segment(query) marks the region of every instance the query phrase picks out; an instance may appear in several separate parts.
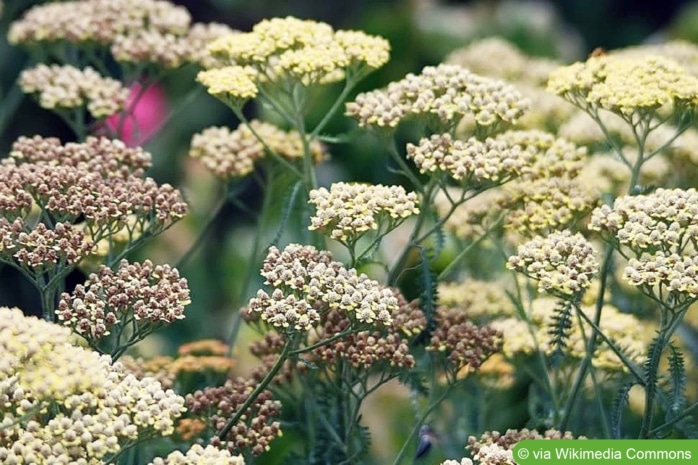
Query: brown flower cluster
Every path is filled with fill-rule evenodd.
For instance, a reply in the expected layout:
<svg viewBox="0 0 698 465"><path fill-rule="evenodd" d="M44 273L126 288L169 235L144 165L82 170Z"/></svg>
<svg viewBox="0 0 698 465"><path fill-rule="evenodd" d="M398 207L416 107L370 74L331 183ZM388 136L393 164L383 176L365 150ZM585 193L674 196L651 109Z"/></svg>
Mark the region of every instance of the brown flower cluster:
<svg viewBox="0 0 698 465"><path fill-rule="evenodd" d="M27 94L34 94L37 98L41 107L46 109L55 110L85 108L95 120L105 118L118 112L124 108L130 91L121 85L119 81L106 77L101 76L97 71L89 67L82 70L69 65L64 66L39 64L36 67L24 70L20 75L19 84L23 92Z"/></svg>
<svg viewBox="0 0 698 465"><path fill-rule="evenodd" d="M11 43L29 46L39 46L49 50L55 45L68 43L80 49L88 49L95 46L108 47L116 60L122 63L150 63L167 68L175 68L192 61L203 66L213 64L212 58L206 51L207 42L235 32L223 24L191 24L190 14L185 8L163 0L74 0L62 2L55 2L32 7L18 20L12 23L8 36Z"/></svg>
<svg viewBox="0 0 698 465"><path fill-rule="evenodd" d="M59 320L90 341L96 341L110 334L110 329L117 324L130 328L136 328L137 334L146 334L163 324L169 324L184 317L184 307L191 302L187 281L179 276L179 272L168 265L155 265L148 260L142 263L131 263L123 259L115 271L103 265L98 272L91 274L86 282L77 286L72 294L62 293L56 313Z"/></svg>
<svg viewBox="0 0 698 465"><path fill-rule="evenodd" d="M358 274L355 269L347 269L340 263L332 260L331 253L324 251L319 251L311 246L292 244L281 251L275 247L271 247L264 262L261 272L266 284L274 288L270 294L261 289L248 305L248 312L259 315L262 320L282 332L306 331L318 324L322 314L332 309L337 309L357 323L390 325L393 313L398 309L398 302L393 292L363 274Z"/></svg>
<svg viewBox="0 0 698 465"><path fill-rule="evenodd" d="M70 344L70 330L32 317L25 317L19 309L0 308L0 395L0 462L8 463L99 463L108 456L119 452L122 446L144 437L170 435L174 430L174 422L184 411L184 399L170 390L164 390L158 382L151 378L139 379L123 372L119 365L112 365L110 358Z"/></svg>
<svg viewBox="0 0 698 465"><path fill-rule="evenodd" d="M489 326L478 326L473 324L466 312L458 308L438 307L434 318L436 325L426 350L444 354L447 358L455 373L466 367L476 370L493 354L500 351L502 346L502 336L500 332Z"/></svg>
<svg viewBox="0 0 698 465"><path fill-rule="evenodd" d="M664 189L660 188L651 194L619 197L612 207L606 205L598 208L593 212L589 228L609 234L611 239L633 252L623 275L623 278L649 295L663 295L668 292L682 299L695 299L698 295L698 190Z"/></svg>
<svg viewBox="0 0 698 465"><path fill-rule="evenodd" d="M311 218L310 230L321 230L334 239L346 243L350 243L367 231L376 230L387 232L395 228L410 216L419 213L416 194L407 192L400 186L371 185L362 183L350 183L338 182L331 185L329 190L325 188L314 189L309 192L309 203L315 205L316 213Z"/></svg>
<svg viewBox="0 0 698 465"><path fill-rule="evenodd" d="M281 403L273 399L271 392L265 390L261 392L241 418L222 441L217 436L211 440L211 444L222 449L226 449L232 453L238 454L244 451L249 451L256 456L268 450L270 441L281 435L280 422L273 420L280 415ZM231 417L237 414L257 385L257 381L238 378L227 380L223 386L215 387L210 387L187 396L186 404L191 414L200 416L211 424L214 430L220 431Z"/></svg>
<svg viewBox="0 0 698 465"><path fill-rule="evenodd" d="M101 138L89 138L85 143L69 143L63 146L55 139L44 139L38 136L31 139L21 137L12 148L11 157L0 162L0 234L2 260L10 262L16 259L22 268L34 268L57 263L75 265L94 249L98 242L125 229L128 242L143 234L156 235L186 215L187 207L179 191L168 184L158 185L152 178L142 178L143 169L150 165L150 156L140 149L127 148L122 142ZM34 220L28 221L33 207L41 210L38 223Z"/></svg>
<svg viewBox="0 0 698 465"><path fill-rule="evenodd" d="M473 119L480 126L490 126L499 123L514 123L527 109L530 103L512 87L501 81L483 77L475 74L459 66L442 64L435 67L431 66L425 67L419 75L409 74L402 80L390 83L387 88L359 94L354 101L347 104L346 114L358 120L360 126L381 129L393 129L404 119L411 117L424 117L427 121L438 122L443 126L452 127L465 116Z"/></svg>
<svg viewBox="0 0 698 465"><path fill-rule="evenodd" d="M225 180L245 176L252 172L256 163L265 156L268 149L287 159L297 159L303 157L303 143L301 137L297 131L285 131L271 124L257 120L252 120L249 125L241 124L234 130L224 127L210 127L193 136L190 149L189 156L200 160L206 168L218 177ZM316 140L310 143L310 150L314 160L320 162L326 158L326 151L324 146Z"/></svg>

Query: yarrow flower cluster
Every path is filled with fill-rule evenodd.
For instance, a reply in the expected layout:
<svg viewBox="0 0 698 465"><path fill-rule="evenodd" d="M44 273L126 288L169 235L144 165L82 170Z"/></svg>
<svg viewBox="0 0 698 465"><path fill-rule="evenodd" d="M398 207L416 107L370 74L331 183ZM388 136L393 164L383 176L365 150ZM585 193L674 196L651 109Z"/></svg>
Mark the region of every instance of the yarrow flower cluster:
<svg viewBox="0 0 698 465"><path fill-rule="evenodd" d="M513 458L513 449L515 445L521 441L529 439L546 439L550 440L571 439L586 439L583 437L575 437L570 431L562 432L551 429L546 431L542 434L534 430L530 430L526 429L518 430L509 429L503 434L496 431L490 432L486 432L480 437L470 436L466 447L472 455L473 458L478 465L512 465L516 463Z"/></svg>
<svg viewBox="0 0 698 465"><path fill-rule="evenodd" d="M527 109L530 103L512 87L501 81L479 76L459 66L442 64L435 67L431 66L425 67L419 75L409 74L402 80L390 83L387 88L359 94L353 102L347 103L346 114L356 119L361 127L371 127L379 129L393 129L404 119L411 117L423 117L447 126L453 126L465 116L472 117L479 126L490 126L500 123L514 123Z"/></svg>
<svg viewBox="0 0 698 465"><path fill-rule="evenodd" d="M325 188L314 189L309 192L309 203L315 205L316 213L311 218L310 230L321 230L330 237L341 242L350 243L367 231L376 230L387 232L395 228L407 218L418 213L417 196L414 192L407 193L403 187L397 186L371 185L362 183L350 183L338 182L331 185L329 190Z"/></svg>
<svg viewBox="0 0 698 465"><path fill-rule="evenodd" d="M86 282L77 286L71 294L63 293L56 311L58 319L91 342L95 342L110 334L110 329L119 322L123 327L136 328L137 335L141 338L148 334L160 325L171 323L184 317L184 308L191 302L187 281L179 276L179 272L168 265L155 265L148 260L142 263L131 263L123 259L115 271L105 266L101 266L98 272L91 274Z"/></svg>
<svg viewBox="0 0 698 465"><path fill-rule="evenodd" d="M466 185L470 183L479 184L489 182L500 184L520 174L532 163L535 154L530 151L524 150L521 145L510 145L506 140L499 137L487 138L484 142L472 137L466 141L454 140L448 133L433 135L429 138L422 138L417 146L411 143L407 144L407 157L412 160L422 173L445 173L460 183Z"/></svg>
<svg viewBox="0 0 698 465"><path fill-rule="evenodd" d="M300 134L296 131L285 131L269 123L257 120L252 120L249 125L241 124L234 130L224 127L210 127L193 136L189 152L189 156L200 160L204 166L218 177L225 180L245 176L252 172L257 162L266 156L267 148L287 159L298 159L303 157L303 144ZM311 141L310 150L314 160L318 162L326 158L326 148L318 141Z"/></svg>
<svg viewBox="0 0 698 465"><path fill-rule="evenodd" d="M157 185L153 179L142 177L143 169L150 165L150 156L140 149L127 148L122 142L101 138L89 138L85 143L70 143L63 146L55 139L44 139L38 136L31 139L21 138L15 143L10 157L0 163L0 210L0 258L13 264L16 259L21 267L35 269L50 264L75 265L88 255L98 242L126 227L130 241L145 233L156 235L186 215L187 207L179 191L167 184ZM30 210L37 206L42 212L38 223L30 218ZM28 253L33 254L31 259L26 259Z"/></svg>
<svg viewBox="0 0 698 465"><path fill-rule="evenodd" d="M256 71L258 84L287 79L307 85L332 82L344 79L346 73L355 74L362 74L380 67L388 61L390 47L387 41L380 37L368 35L360 31L335 30L325 23L291 17L266 19L255 25L249 33L224 36L209 45L209 50L214 57L235 69L248 67Z"/></svg>
<svg viewBox="0 0 698 465"><path fill-rule="evenodd" d="M599 265L595 255L595 251L591 244L579 233L573 234L568 230L560 232L555 232L546 237L538 236L526 243L518 247L518 253L510 257L507 263L507 267L539 281L538 287L539 291L570 297L581 293L590 286L592 277L597 273Z"/></svg>
<svg viewBox="0 0 698 465"><path fill-rule="evenodd" d="M185 454L179 451L174 451L164 458L157 457L147 465L246 465L242 456L234 456L226 449L220 449L211 445L204 447L199 444L194 444L187 450Z"/></svg>
<svg viewBox="0 0 698 465"><path fill-rule="evenodd" d="M163 390L160 383L151 378L138 379L123 372L118 365L112 365L110 358L71 344L69 329L30 317L25 317L19 309L0 308L0 350L4 356L0 359L0 458L3 463L96 463L143 437L171 435L174 430L174 422L184 411L184 399L170 390Z"/></svg>
<svg viewBox="0 0 698 465"><path fill-rule="evenodd" d="M470 319L474 321L487 321L497 317L513 315L516 310L507 295L506 291L501 282L468 279L462 282L446 283L440 283L438 287L439 304L462 312Z"/></svg>
<svg viewBox="0 0 698 465"><path fill-rule="evenodd" d="M263 290L259 290L256 297L250 300L247 311L253 314L258 313L263 321L283 332L290 331L306 331L319 323L321 314L335 308L360 323L390 325L393 313L398 309L398 302L393 292L363 274L358 274L355 269L347 269L340 263L332 260L330 252L319 251L313 247L291 244L281 251L275 247L271 247L264 262L261 272L266 284L274 288L270 294Z"/></svg>
<svg viewBox="0 0 698 465"><path fill-rule="evenodd" d="M626 196L616 199L612 208L606 205L598 208L593 212L589 228L610 235L612 239L628 249L633 253L622 277L630 283L653 296L656 286L678 296L690 299L698 298L698 191L694 189L659 189L648 195Z"/></svg>
<svg viewBox="0 0 698 465"><path fill-rule="evenodd" d="M674 107L693 107L698 101L698 77L689 74L673 60L658 55L626 56L616 56L612 54L591 56L584 64L579 62L559 69L551 73L548 84L548 90L565 98L582 108L601 108L623 115L629 115L637 111L655 111L666 105Z"/></svg>
<svg viewBox="0 0 698 465"><path fill-rule="evenodd" d="M274 419L279 416L281 409L281 403L273 398L270 391L266 390L260 393L242 416L239 422L234 425L226 437L222 440L216 436L210 440L212 445L220 449L227 450L231 453L238 454L244 451L249 451L256 456L269 449L269 443L274 439L282 435L279 422ZM238 413L257 385L256 381L238 378L227 380L223 386L215 387L209 387L186 396L186 404L192 415L199 416L213 427L215 431L221 431L230 418Z"/></svg>
<svg viewBox="0 0 698 465"><path fill-rule="evenodd" d="M24 93L35 94L42 108L53 110L59 110L85 108L94 119L101 119L116 113L123 109L128 98L129 90L121 85L119 81L102 76L92 68L88 67L82 70L68 65L63 66L39 64L36 67L24 70L21 74L19 80L20 87Z"/></svg>
<svg viewBox="0 0 698 465"><path fill-rule="evenodd" d="M73 0L62 2L55 2L32 7L18 20L11 24L8 39L13 44L41 47L50 51L53 46L67 43L79 50L86 50L95 46L108 48L115 59L122 64L136 63L151 64L166 68L175 68L190 62L205 66L215 63L206 50L207 42L235 32L223 24L191 24L191 16L185 8L163 0Z"/></svg>

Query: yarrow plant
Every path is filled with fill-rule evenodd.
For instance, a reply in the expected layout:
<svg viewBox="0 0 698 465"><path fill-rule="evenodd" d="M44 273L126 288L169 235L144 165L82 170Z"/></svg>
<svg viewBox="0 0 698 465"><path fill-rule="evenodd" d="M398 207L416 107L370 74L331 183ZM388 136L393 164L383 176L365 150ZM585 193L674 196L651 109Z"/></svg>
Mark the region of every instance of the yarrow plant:
<svg viewBox="0 0 698 465"><path fill-rule="evenodd" d="M690 166L698 161L693 115L698 98L698 48L681 42L597 53L572 65L526 55L500 38L477 41L377 89L356 91L365 78L389 63L391 46L384 37L290 16L264 19L243 32L221 24L194 24L189 11L166 0L75 0L38 3L10 22L7 40L35 57L36 65L19 72L16 91L64 120L72 136L20 135L0 162L0 261L36 289L38 303L22 309L0 307L0 462L5 463L225 464L304 463L409 463L426 458L442 465L514 464L513 446L525 439L697 437L691 352L696 342L690 317L698 299L698 199ZM190 145L168 156L157 143L152 151L127 144L148 139L135 114L149 91L182 87L233 113L234 126L193 127ZM363 131L376 138L386 155L386 174L350 178L331 157L347 156L339 146ZM187 169L165 180L159 168L181 161ZM341 118L352 130L332 136ZM154 334L168 327L167 344ZM217 334L201 335L209 321ZM213 296L219 282L227 292Z"/></svg>

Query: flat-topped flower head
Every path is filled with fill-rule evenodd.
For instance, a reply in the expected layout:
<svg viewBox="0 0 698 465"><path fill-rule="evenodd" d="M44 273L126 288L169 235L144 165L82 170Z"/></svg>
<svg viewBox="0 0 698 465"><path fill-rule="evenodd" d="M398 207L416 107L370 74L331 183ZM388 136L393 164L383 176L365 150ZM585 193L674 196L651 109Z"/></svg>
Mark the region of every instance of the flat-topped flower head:
<svg viewBox="0 0 698 465"><path fill-rule="evenodd" d="M258 72L251 67L233 66L226 66L219 68L215 68L199 72L196 80L207 88L208 93L231 105L238 107L248 100L256 97L258 90L256 82Z"/></svg>
<svg viewBox="0 0 698 465"><path fill-rule="evenodd" d="M282 251L275 247L271 247L265 260L261 272L266 284L274 288L269 292L260 289L255 298L251 299L248 305L248 313L259 314L262 320L280 332L307 331L319 323L322 315L332 309L336 309L359 324L374 325L391 325L392 315L398 308L398 300L392 291L353 269L347 269L340 263L332 260L332 255L325 251L319 251L313 247L296 244L290 244Z"/></svg>
<svg viewBox="0 0 698 465"><path fill-rule="evenodd" d="M513 123L529 108L529 102L517 91L505 82L477 75L459 66L442 64L436 67L426 66L419 75L409 74L403 79L389 84L387 88L359 94L354 101L346 104L346 114L356 119L360 126L378 129L393 129L404 119L411 117L423 118L428 122L441 127L452 127L464 117L472 118L478 126L489 127L503 123Z"/></svg>
<svg viewBox="0 0 698 465"><path fill-rule="evenodd" d="M526 150L519 144L511 144L506 139L498 137L488 138L483 141L473 137L465 141L453 139L448 133L433 135L429 138L422 138L417 145L409 143L407 147L407 158L413 161L421 173L446 174L464 186L473 187L485 184L497 185L505 182L523 173L533 163L535 152Z"/></svg>
<svg viewBox="0 0 698 465"><path fill-rule="evenodd" d="M87 67L82 70L68 65L63 66L39 64L36 67L24 70L20 75L19 82L20 87L24 93L35 95L42 108L53 110L63 110L85 108L94 119L103 119L118 112L124 108L130 91L121 85L119 81L102 76L91 67Z"/></svg>
<svg viewBox="0 0 698 465"><path fill-rule="evenodd" d="M234 130L224 127L210 127L193 136L190 149L189 156L199 159L213 174L224 180L245 176L253 171L257 162L267 156L267 147L282 157L290 160L303 158L303 142L298 132L294 130L285 131L269 123L257 120L252 120L249 125L241 124ZM310 150L316 163L326 159L326 149L318 140L310 142Z"/></svg>
<svg viewBox="0 0 698 465"><path fill-rule="evenodd" d="M358 31L335 30L328 24L311 20L304 20L290 17L266 19L255 25L251 32L221 37L210 44L208 50L215 59L234 67L249 67L259 72L257 76L261 82L274 82L287 79L305 85L321 84L343 80L348 73L361 75L380 67L388 61L390 46L385 39Z"/></svg>
<svg viewBox="0 0 698 465"><path fill-rule="evenodd" d="M0 308L0 384L0 427L3 432L3 439L0 443L0 456L4 463L99 463L120 451L123 446L147 437L171 435L174 431L174 422L184 411L184 399L170 390L166 390L153 378L138 379L126 373L108 357L72 344L69 329L31 317L25 317L19 309Z"/></svg>
<svg viewBox="0 0 698 465"><path fill-rule="evenodd" d="M226 449L220 449L211 445L204 447L199 444L194 444L184 453L179 451L175 451L169 454L164 458L157 457L147 465L241 465L245 465L244 458L240 455L233 455Z"/></svg>
<svg viewBox="0 0 698 465"><path fill-rule="evenodd" d="M8 35L9 43L27 45L49 45L53 43L67 42L77 47L87 47L94 44L105 45L111 44L117 36L129 34L144 30L158 31L162 33L185 34L189 28L191 17L185 8L163 0L74 0L61 2L53 2L32 7L18 20L12 23Z"/></svg>
<svg viewBox="0 0 698 465"><path fill-rule="evenodd" d="M321 230L330 237L344 243L350 243L367 231L375 231L379 230L386 232L395 228L407 218L418 213L416 193L408 193L400 186L371 185L360 183L349 183L339 182L331 185L329 190L325 188L311 190L309 196L309 203L315 205L316 213L311 218L310 230Z"/></svg>
<svg viewBox="0 0 698 465"><path fill-rule="evenodd" d="M148 332L161 325L171 323L184 317L184 308L191 302L187 280L180 277L178 270L167 265L155 265L148 260L142 263L130 263L123 259L115 272L106 266L101 266L98 272L91 274L86 282L77 286L71 294L63 293L56 311L58 319L91 342L95 342L109 334L112 327L118 324L128 324L138 328L141 333Z"/></svg>
<svg viewBox="0 0 698 465"><path fill-rule="evenodd" d="M582 108L601 108L626 116L638 111L656 111L664 106L693 108L698 102L698 77L692 75L673 60L658 55L628 56L616 56L611 54L590 57L585 63L579 62L559 69L551 73L548 84L548 90L564 97Z"/></svg>
<svg viewBox="0 0 698 465"><path fill-rule="evenodd" d="M599 267L594 248L580 233L574 234L567 230L560 232L555 232L546 237L538 236L523 245L519 246L517 254L510 257L507 263L507 268L516 270L533 279L539 281L538 290L567 298L579 295L591 285L591 279L598 271Z"/></svg>
<svg viewBox="0 0 698 465"><path fill-rule="evenodd" d="M687 299L691 300L698 297L698 190L664 189L660 188L651 194L619 197L612 207L606 205L598 208L593 212L589 228L610 235L610 239L631 251L632 255L622 277L632 285L639 287L641 291L651 296L662 295L668 292L682 300Z"/></svg>

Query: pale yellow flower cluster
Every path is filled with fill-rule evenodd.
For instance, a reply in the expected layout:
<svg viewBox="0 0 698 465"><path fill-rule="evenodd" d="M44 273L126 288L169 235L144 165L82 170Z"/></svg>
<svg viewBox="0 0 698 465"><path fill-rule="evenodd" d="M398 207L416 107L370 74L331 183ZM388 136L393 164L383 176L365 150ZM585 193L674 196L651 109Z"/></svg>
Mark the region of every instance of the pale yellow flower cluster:
<svg viewBox="0 0 698 465"><path fill-rule="evenodd" d="M501 38L493 37L471 43L454 51L445 58L444 63L458 65L480 75L504 80L515 86L532 104L516 123L519 128L555 130L561 122L565 121L577 110L562 98L545 90L548 76L559 64L549 59L527 55L520 50L513 44ZM465 121L459 128L459 133L472 133L472 122Z"/></svg>
<svg viewBox="0 0 698 465"><path fill-rule="evenodd" d="M329 190L325 188L314 189L309 192L309 203L315 205L316 213L311 218L310 230L321 230L331 238L345 243L353 241L367 231L376 230L387 232L393 229L403 222L406 218L419 213L417 196L414 192L407 193L403 187L397 186L371 185L362 183L350 183L338 182L331 185Z"/></svg>
<svg viewBox="0 0 698 465"><path fill-rule="evenodd" d="M393 291L353 269L347 269L341 263L333 261L330 253L319 251L313 247L290 243L282 252L274 246L270 248L261 272L266 284L275 288L270 294L261 289L248 305L248 312L260 314L262 320L281 331L308 330L319 322L321 314L332 309L337 309L359 323L391 325L392 316L399 308L398 301Z"/></svg>
<svg viewBox="0 0 698 465"><path fill-rule="evenodd" d="M692 75L698 76L698 46L694 43L683 40L669 40L671 41L655 43L651 42L636 46L627 47L622 49L612 51L611 54L619 56L628 56L635 57L648 55L655 55L667 58L679 63Z"/></svg>
<svg viewBox="0 0 698 465"><path fill-rule="evenodd" d="M633 252L623 275L624 279L652 296L658 286L661 295L665 290L679 296L693 299L698 297L698 190L666 189L659 188L653 194L621 197L614 202L613 208L605 205L593 211L589 229L610 234L612 239Z"/></svg>
<svg viewBox="0 0 698 465"><path fill-rule="evenodd" d="M475 321L488 321L497 317L513 315L516 311L501 282L472 279L467 279L462 282L440 283L438 287L439 304L456 308L462 311L471 319Z"/></svg>
<svg viewBox="0 0 698 465"><path fill-rule="evenodd" d="M563 97L582 108L604 109L626 116L638 111L655 111L665 106L683 106L694 107L698 101L698 77L691 75L673 60L658 55L626 56L610 55L591 56L585 63L579 62L559 69L551 73L548 84L548 90Z"/></svg>
<svg viewBox="0 0 698 465"><path fill-rule="evenodd" d="M569 297L580 294L590 286L592 277L597 273L599 265L595 255L595 251L591 244L579 233L573 235L568 229L561 232L554 232L546 237L537 236L526 243L518 247L517 254L510 257L507 263L507 268L516 270L533 279L538 281L538 291Z"/></svg>
<svg viewBox="0 0 698 465"><path fill-rule="evenodd" d="M487 127L501 123L513 123L522 116L529 106L529 102L515 89L503 81L482 77L456 65L441 64L437 66L426 66L419 75L409 74L401 80L390 83L387 88L358 94L355 100L346 104L346 114L356 119L360 126L381 129L393 129L404 119L411 117L421 117L441 125L452 126L466 116L473 119L477 125Z"/></svg>
<svg viewBox="0 0 698 465"><path fill-rule="evenodd" d="M506 138L498 136L481 141L476 138L472 137L465 141L453 139L448 133L433 135L429 138L422 138L417 145L409 143L407 147L407 158L412 160L422 173L445 173L464 186L477 185L488 183L500 184L524 172L534 161L535 153L525 149L519 144L511 144Z"/></svg>
<svg viewBox="0 0 698 465"><path fill-rule="evenodd" d="M517 317L506 318L493 321L489 324L503 334L503 354L510 359L523 355L529 355L538 350L547 355L552 355L561 348L552 342L551 329L556 326L555 317L562 311L559 301L550 297L539 297L532 301L528 323ZM633 315L622 313L615 307L607 305L602 308L601 330L624 354L629 360L642 364L647 348L648 339L643 325L639 319ZM584 358L586 354L586 341L594 329L584 321L582 330L573 308L570 315L571 327L567 332L563 352L569 359L570 363ZM596 368L611 371L623 371L627 369L615 353L606 343L602 341L596 349L592 362ZM582 305L581 310L592 320L596 310L594 303L587 305Z"/></svg>
<svg viewBox="0 0 698 465"><path fill-rule="evenodd" d="M229 67L214 68L204 71L199 72L196 79L207 88L208 93L228 103L238 106L250 99L255 98L258 92L256 81L258 77L258 73L254 68L247 66L227 66Z"/></svg>
<svg viewBox="0 0 698 465"><path fill-rule="evenodd" d="M178 450L171 453L164 459L159 457L154 459L149 465L245 465L244 458L240 455L234 456L226 449L220 449L210 445L204 447L199 444L194 444L184 454Z"/></svg>
<svg viewBox="0 0 698 465"><path fill-rule="evenodd" d="M233 178L246 176L254 170L255 163L266 155L266 146L277 154L288 159L303 158L303 142L298 132L294 130L285 131L271 124L257 120L252 120L249 125L241 124L234 130L224 127L210 127L193 136L190 149L189 156L201 160L205 167L218 177L225 180ZM324 146L316 140L310 143L310 151L315 161L320 162L326 158L326 151Z"/></svg>
<svg viewBox="0 0 698 465"><path fill-rule="evenodd" d="M98 72L89 67L81 70L68 65L63 66L38 64L36 67L24 70L20 75L19 84L23 92L29 94L35 94L42 108L54 110L72 109L85 107L94 118L101 119L116 113L123 109L128 98L129 90L121 85L119 81L106 77L101 76Z"/></svg>
<svg viewBox="0 0 698 465"><path fill-rule="evenodd" d="M47 464L52 463L98 463L107 456L118 452L123 445L138 440L139 436L170 435L174 430L174 420L184 412L184 399L170 390L163 390L160 383L151 378L138 379L124 372L107 357L71 344L69 329L31 317L25 317L19 309L0 308L0 395L0 431L0 462L7 463Z"/></svg>
<svg viewBox="0 0 698 465"><path fill-rule="evenodd" d="M209 45L209 51L215 59L233 68L248 67L258 72L258 83L271 82L287 79L307 86L344 80L345 74L361 74L380 67L388 61L390 47L387 41L380 37L368 35L360 31L351 31L335 30L328 24L311 20L304 20L290 17L266 19L255 25L251 32L221 37ZM231 84L227 92L234 93L234 84ZM228 73L236 73L229 69Z"/></svg>

